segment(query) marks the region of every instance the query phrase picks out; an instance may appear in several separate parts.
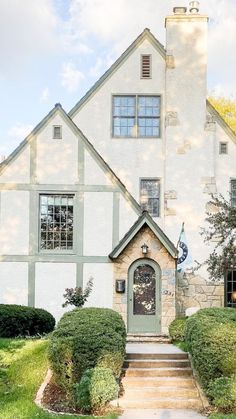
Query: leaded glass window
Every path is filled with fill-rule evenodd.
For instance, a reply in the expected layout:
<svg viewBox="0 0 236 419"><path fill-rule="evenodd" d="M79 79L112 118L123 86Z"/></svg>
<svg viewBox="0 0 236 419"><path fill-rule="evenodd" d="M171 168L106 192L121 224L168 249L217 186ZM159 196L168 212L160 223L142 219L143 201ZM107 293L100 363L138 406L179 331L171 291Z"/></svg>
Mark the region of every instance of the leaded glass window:
<svg viewBox="0 0 236 419"><path fill-rule="evenodd" d="M74 214L73 210L74 202L74 195L68 194L52 194L47 194L43 195L40 195L40 250L73 250L73 222Z"/></svg>
<svg viewBox="0 0 236 419"><path fill-rule="evenodd" d="M160 198L160 180L156 179L141 179L140 186L140 203L142 210L146 210L147 211L153 216L159 216Z"/></svg>
<svg viewBox="0 0 236 419"><path fill-rule="evenodd" d="M154 269L150 266L146 264L141 264L136 268L134 272L133 287L133 315L156 315L156 277Z"/></svg>
<svg viewBox="0 0 236 419"><path fill-rule="evenodd" d="M231 206L236 207L236 179L232 179L231 182Z"/></svg>
<svg viewBox="0 0 236 419"><path fill-rule="evenodd" d="M232 307L236 308L236 270L231 270L229 271L228 271L226 276L225 293L225 305L228 307Z"/></svg>
<svg viewBox="0 0 236 419"><path fill-rule="evenodd" d="M160 96L152 96L130 95L128 96L113 96L113 137L160 137Z"/></svg>

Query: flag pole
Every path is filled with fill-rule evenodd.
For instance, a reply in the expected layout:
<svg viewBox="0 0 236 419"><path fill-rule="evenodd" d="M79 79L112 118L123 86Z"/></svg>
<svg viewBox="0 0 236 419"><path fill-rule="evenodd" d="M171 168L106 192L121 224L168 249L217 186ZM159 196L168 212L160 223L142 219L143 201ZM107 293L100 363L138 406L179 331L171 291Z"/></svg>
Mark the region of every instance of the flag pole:
<svg viewBox="0 0 236 419"><path fill-rule="evenodd" d="M182 225L181 230L177 244L176 248L177 247L178 248L180 241L181 236L184 231L184 228L185 222L182 222Z"/></svg>

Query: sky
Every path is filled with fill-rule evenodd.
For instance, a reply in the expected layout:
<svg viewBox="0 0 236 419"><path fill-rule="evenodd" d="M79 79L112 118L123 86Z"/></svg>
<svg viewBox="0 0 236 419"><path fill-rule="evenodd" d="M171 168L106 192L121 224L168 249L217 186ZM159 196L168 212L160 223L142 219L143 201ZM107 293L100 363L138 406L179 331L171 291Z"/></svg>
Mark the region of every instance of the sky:
<svg viewBox="0 0 236 419"><path fill-rule="evenodd" d="M165 45L165 33L164 22L165 16L171 14L174 6L188 6L188 1L182 0L0 0L0 156L8 156L53 107L59 101L68 112L106 70L147 26L161 43ZM200 0L200 13L209 15L208 54L208 93L236 98L236 79L235 75L236 63L235 45L236 41L236 0Z"/></svg>

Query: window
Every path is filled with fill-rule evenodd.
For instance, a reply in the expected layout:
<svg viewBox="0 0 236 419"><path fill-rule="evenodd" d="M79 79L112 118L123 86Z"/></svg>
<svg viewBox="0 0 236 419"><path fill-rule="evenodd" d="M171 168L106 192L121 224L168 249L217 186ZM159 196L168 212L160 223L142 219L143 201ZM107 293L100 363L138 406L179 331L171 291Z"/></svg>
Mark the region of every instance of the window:
<svg viewBox="0 0 236 419"><path fill-rule="evenodd" d="M46 194L44 195L40 195L40 250L73 250L73 216L74 196L65 194L57 195Z"/></svg>
<svg viewBox="0 0 236 419"><path fill-rule="evenodd" d="M230 183L231 189L230 187L231 191L230 191L231 193L231 206L236 207L236 179L231 179Z"/></svg>
<svg viewBox="0 0 236 419"><path fill-rule="evenodd" d="M130 95L128 96L113 96L113 137L160 137L160 96L142 96Z"/></svg>
<svg viewBox="0 0 236 419"><path fill-rule="evenodd" d="M56 125L58 126L53 126L53 139L61 139L62 137L62 126Z"/></svg>
<svg viewBox="0 0 236 419"><path fill-rule="evenodd" d="M141 55L141 78L151 78L151 55Z"/></svg>
<svg viewBox="0 0 236 419"><path fill-rule="evenodd" d="M141 179L140 184L140 203L141 207L143 210L147 210L152 216L159 216L160 210L159 211L160 203L160 180L156 179Z"/></svg>
<svg viewBox="0 0 236 419"><path fill-rule="evenodd" d="M219 145L219 154L228 154L228 143L226 142L220 142Z"/></svg>
<svg viewBox="0 0 236 419"><path fill-rule="evenodd" d="M236 308L236 270L229 270L226 275L225 284L225 306L228 307L232 307Z"/></svg>

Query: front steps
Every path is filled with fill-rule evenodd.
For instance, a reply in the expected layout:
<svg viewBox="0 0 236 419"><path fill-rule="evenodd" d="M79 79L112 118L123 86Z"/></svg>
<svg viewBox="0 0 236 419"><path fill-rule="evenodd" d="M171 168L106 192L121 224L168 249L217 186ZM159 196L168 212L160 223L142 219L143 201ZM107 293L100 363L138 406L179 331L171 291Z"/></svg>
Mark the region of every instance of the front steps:
<svg viewBox="0 0 236 419"><path fill-rule="evenodd" d="M202 408L202 402L194 380L191 367L187 353L172 351L165 353L128 353L125 360L123 368L122 389L122 393L118 401L118 406L125 409L129 408L136 409L195 409L197 410Z"/></svg>
<svg viewBox="0 0 236 419"><path fill-rule="evenodd" d="M138 334L129 334L128 332L127 339L127 343L171 343L171 339L166 335L148 334L150 333Z"/></svg>

